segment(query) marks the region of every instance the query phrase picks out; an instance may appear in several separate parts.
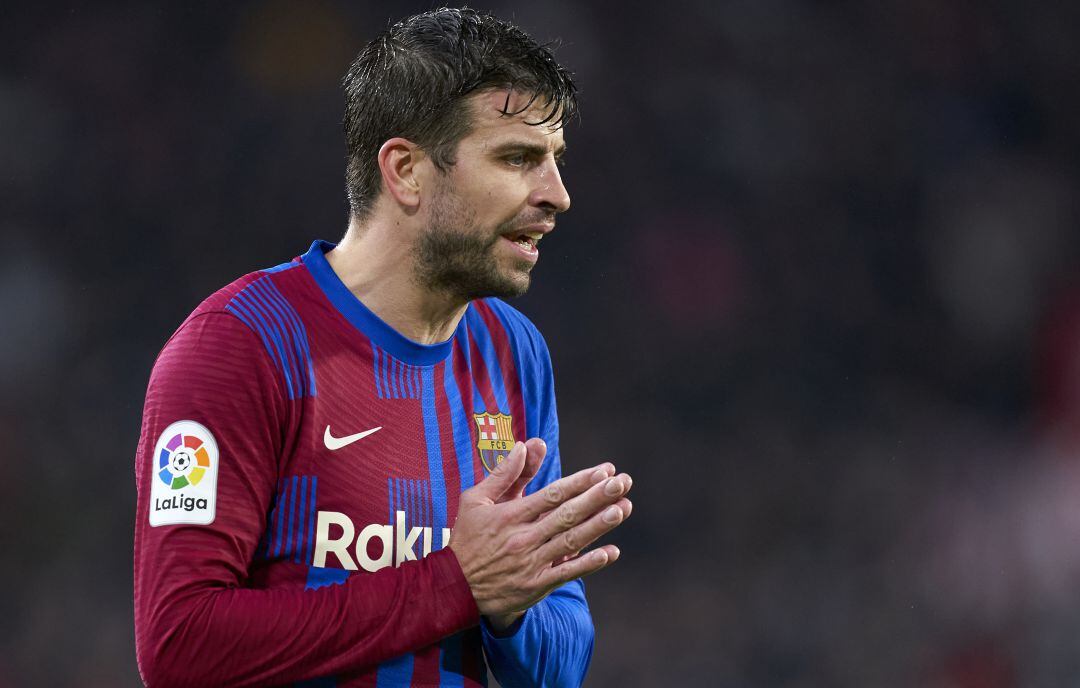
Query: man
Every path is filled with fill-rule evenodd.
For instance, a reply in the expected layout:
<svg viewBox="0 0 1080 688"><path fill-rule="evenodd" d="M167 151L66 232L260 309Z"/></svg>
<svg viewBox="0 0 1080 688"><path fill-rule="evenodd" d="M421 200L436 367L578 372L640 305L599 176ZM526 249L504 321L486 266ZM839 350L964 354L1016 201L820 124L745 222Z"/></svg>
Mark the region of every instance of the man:
<svg viewBox="0 0 1080 688"><path fill-rule="evenodd" d="M528 287L540 240L570 203L557 166L565 148L562 125L575 112L575 85L550 54L515 27L470 10L441 9L401 21L362 50L345 79L350 225L339 246L316 241L307 253L289 263L245 276L207 299L180 327L157 358L149 385L136 467L139 494L135 544L136 644L142 677L150 685L462 686L486 684L488 665L503 685L579 686L591 656L593 630L579 578L615 562L620 552L612 544L581 551L630 516L630 478L607 462L562 478L550 358L544 341L526 318L494 297L520 295Z"/></svg>

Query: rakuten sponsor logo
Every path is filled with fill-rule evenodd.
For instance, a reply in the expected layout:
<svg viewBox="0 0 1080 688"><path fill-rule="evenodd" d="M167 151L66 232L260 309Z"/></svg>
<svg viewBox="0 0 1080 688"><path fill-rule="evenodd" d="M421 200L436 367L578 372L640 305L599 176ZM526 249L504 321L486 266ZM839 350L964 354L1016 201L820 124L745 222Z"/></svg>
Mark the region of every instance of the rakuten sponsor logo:
<svg viewBox="0 0 1080 688"><path fill-rule="evenodd" d="M341 512L319 511L317 515L316 540L312 565L316 567L326 567L328 554L336 557L341 567L348 570L362 569L371 572L390 566L399 566L403 561L417 560L416 545L421 545L421 558L431 553L433 545L433 527L414 527L405 529L405 511L395 511L395 525L370 524L361 529L357 536L352 520ZM444 546L449 542L451 528L443 528L441 541Z"/></svg>

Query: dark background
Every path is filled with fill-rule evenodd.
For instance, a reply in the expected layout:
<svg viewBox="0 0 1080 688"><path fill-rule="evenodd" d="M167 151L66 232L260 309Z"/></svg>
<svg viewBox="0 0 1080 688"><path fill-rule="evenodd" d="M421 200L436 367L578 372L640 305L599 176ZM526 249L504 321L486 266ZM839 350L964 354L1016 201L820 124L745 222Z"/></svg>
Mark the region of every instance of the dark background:
<svg viewBox="0 0 1080 688"><path fill-rule="evenodd" d="M1080 681L1080 244L1077 183L1080 167L1080 3L932 0L701 2L481 3L544 40L562 38L557 57L578 75L584 117L567 131L572 208L546 242L532 291L515 303L542 328L554 354L567 470L609 459L635 476L635 515L614 537L624 558L587 583L598 632L590 686L1065 686ZM315 1L64 6L13 3L0 9L0 582L0 685L136 686L132 620L133 461L146 382L157 349L199 300L237 276L301 254L315 237L337 240L345 229L340 78L362 44L392 20L430 4Z"/></svg>

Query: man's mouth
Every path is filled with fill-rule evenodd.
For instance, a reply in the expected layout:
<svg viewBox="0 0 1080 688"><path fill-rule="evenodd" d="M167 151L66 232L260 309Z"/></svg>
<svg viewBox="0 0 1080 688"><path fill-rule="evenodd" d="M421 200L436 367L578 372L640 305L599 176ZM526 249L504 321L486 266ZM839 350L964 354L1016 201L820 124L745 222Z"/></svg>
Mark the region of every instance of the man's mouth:
<svg viewBox="0 0 1080 688"><path fill-rule="evenodd" d="M529 252L537 250L537 244L544 234L541 232L525 232L525 233L507 235L503 235Z"/></svg>

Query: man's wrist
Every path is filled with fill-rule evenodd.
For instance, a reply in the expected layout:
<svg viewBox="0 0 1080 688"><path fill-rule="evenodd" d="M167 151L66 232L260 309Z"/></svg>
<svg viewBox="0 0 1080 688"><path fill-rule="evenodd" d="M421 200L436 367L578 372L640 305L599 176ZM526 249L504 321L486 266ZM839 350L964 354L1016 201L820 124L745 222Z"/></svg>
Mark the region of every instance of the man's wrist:
<svg viewBox="0 0 1080 688"><path fill-rule="evenodd" d="M500 615L485 615L483 618L492 634L497 637L506 637L514 634L517 630L525 614L524 610Z"/></svg>

